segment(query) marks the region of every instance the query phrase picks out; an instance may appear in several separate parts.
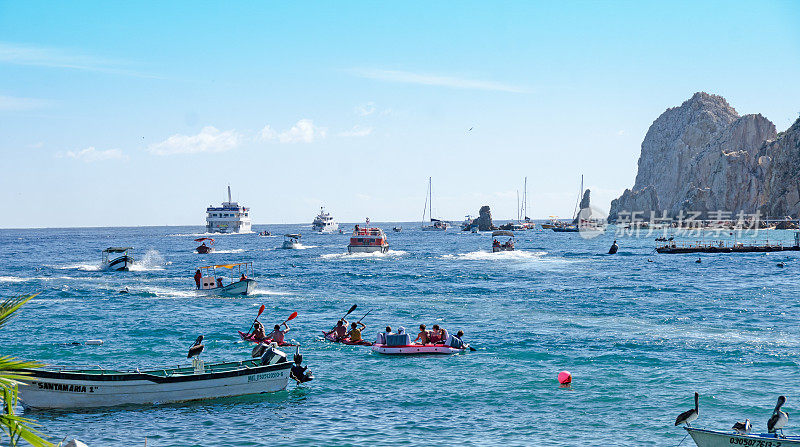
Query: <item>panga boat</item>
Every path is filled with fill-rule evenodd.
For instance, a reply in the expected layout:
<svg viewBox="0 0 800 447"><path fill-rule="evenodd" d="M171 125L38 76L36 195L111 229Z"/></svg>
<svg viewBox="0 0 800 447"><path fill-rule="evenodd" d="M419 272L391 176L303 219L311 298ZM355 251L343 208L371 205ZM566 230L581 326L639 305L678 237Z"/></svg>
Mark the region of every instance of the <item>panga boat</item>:
<svg viewBox="0 0 800 447"><path fill-rule="evenodd" d="M24 407L41 409L106 407L133 404L160 404L280 391L286 388L290 375L291 363L283 356L232 362L205 364L198 358L193 358L192 367L163 368L141 371L137 369L128 371L103 369L74 369L48 368L25 370L30 376L25 379L26 385L20 386L20 393ZM199 354L196 348L202 349L202 345L195 345L190 352L190 356Z"/></svg>
<svg viewBox="0 0 800 447"><path fill-rule="evenodd" d="M767 447L800 447L800 436L779 437L775 434L762 433L756 434L739 434L731 432L726 432L709 430L686 427L685 428L698 447L717 447L744 446Z"/></svg>
<svg viewBox="0 0 800 447"><path fill-rule="evenodd" d="M378 228L362 228L356 224L348 246L348 253L372 253L376 252L385 253L388 251L388 240L382 229Z"/></svg>
<svg viewBox="0 0 800 447"><path fill-rule="evenodd" d="M299 234L285 234L283 243L282 248L285 249L295 249L299 248L301 244L300 244L299 240L302 236Z"/></svg>
<svg viewBox="0 0 800 447"><path fill-rule="evenodd" d="M515 249L514 244L514 233L510 231L499 230L501 231L494 231L492 234L493 241L492 246L492 251L495 252L508 251L512 251ZM505 242L501 242L498 238L504 239L507 238Z"/></svg>
<svg viewBox="0 0 800 447"><path fill-rule="evenodd" d="M197 287L200 291L212 294L227 295L250 295L254 290L256 285L256 281L248 277L253 274L252 262L245 263L225 264L199 267L195 274L195 279ZM217 274L217 269L224 269L231 270L232 278L226 278ZM226 279L229 283L225 284Z"/></svg>
<svg viewBox="0 0 800 447"><path fill-rule="evenodd" d="M196 251L201 254L206 254L214 251L214 244L215 242L213 238L207 238L203 238L195 239L195 242L201 242L201 245L196 248ZM208 241L208 245L206 245L206 241Z"/></svg>
<svg viewBox="0 0 800 447"><path fill-rule="evenodd" d="M105 270L128 271L134 262L133 252L133 247L110 247L102 251L102 255L101 268Z"/></svg>

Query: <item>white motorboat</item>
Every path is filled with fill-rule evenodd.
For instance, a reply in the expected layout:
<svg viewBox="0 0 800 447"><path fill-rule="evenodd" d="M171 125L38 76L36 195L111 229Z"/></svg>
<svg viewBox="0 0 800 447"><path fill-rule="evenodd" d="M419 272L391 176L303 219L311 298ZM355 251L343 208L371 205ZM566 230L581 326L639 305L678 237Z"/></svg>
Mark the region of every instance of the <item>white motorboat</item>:
<svg viewBox="0 0 800 447"><path fill-rule="evenodd" d="M269 355L258 359L232 362L205 364L197 357L192 358L192 367L159 368L141 371L137 369L128 371L104 369L82 369L46 368L25 370L30 375L20 387L20 394L23 405L28 408L43 409L91 408L124 405L160 404L273 392L284 390L289 380L292 363L288 362L284 353L274 350ZM198 355L202 348L202 337L196 343L189 352L190 356Z"/></svg>
<svg viewBox="0 0 800 447"><path fill-rule="evenodd" d="M348 246L348 253L372 253L376 252L385 253L388 251L388 240L382 229L378 228L362 228L356 224Z"/></svg>
<svg viewBox="0 0 800 447"><path fill-rule="evenodd" d="M133 251L133 247L109 247L102 251L101 269L105 270L120 271L128 271L134 262Z"/></svg>
<svg viewBox="0 0 800 447"><path fill-rule="evenodd" d="M432 215L432 178L429 176L429 188L426 197L426 206L423 210L422 225L422 231L445 231L448 227L448 223L442 220L433 218ZM431 224L426 226L426 211Z"/></svg>
<svg viewBox="0 0 800 447"><path fill-rule="evenodd" d="M332 216L328 213L324 212L324 208L320 207L320 212L315 218L312 223L313 231L324 234L329 233L334 233L338 231L339 227Z"/></svg>
<svg viewBox="0 0 800 447"><path fill-rule="evenodd" d="M510 231L502 230L492 232L492 237L493 241L492 250L494 252L508 251L512 251L515 249L514 242L514 233ZM503 242L501 242L500 239L507 239Z"/></svg>
<svg viewBox="0 0 800 447"><path fill-rule="evenodd" d="M230 186L228 186L228 201L222 203L221 207L210 206L207 208L206 229L207 233L247 233L251 231L251 219L249 215L250 209L239 205L239 203L232 201Z"/></svg>
<svg viewBox="0 0 800 447"><path fill-rule="evenodd" d="M793 436L781 437L773 433L745 434L741 434L733 432L727 432L685 427L685 428L698 447L729 447L733 445L741 446L782 447L800 447L800 436Z"/></svg>
<svg viewBox="0 0 800 447"><path fill-rule="evenodd" d="M198 291L205 293L219 295L250 295L255 289L256 281L248 276L253 274L252 262L243 263L225 264L199 267L195 273L194 277ZM227 277L218 273L217 269L225 269L230 271Z"/></svg>
<svg viewBox="0 0 800 447"><path fill-rule="evenodd" d="M301 244L299 240L302 236L299 234L285 234L283 243L282 248L285 249L296 249L300 248Z"/></svg>

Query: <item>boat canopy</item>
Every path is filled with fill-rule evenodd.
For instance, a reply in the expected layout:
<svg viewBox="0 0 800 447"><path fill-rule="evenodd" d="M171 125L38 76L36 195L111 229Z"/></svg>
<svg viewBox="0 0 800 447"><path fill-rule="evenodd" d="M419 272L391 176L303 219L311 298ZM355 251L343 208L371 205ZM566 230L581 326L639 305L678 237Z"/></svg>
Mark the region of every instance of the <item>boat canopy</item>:
<svg viewBox="0 0 800 447"><path fill-rule="evenodd" d="M299 234L285 234L284 237L296 239L298 239L302 236Z"/></svg>
<svg viewBox="0 0 800 447"><path fill-rule="evenodd" d="M204 237L203 238L195 239L195 242L201 242L206 240L211 241L212 244L214 242L214 238Z"/></svg>
<svg viewBox="0 0 800 447"><path fill-rule="evenodd" d="M133 247L110 247L104 250L103 251L103 252L108 253L122 253L127 251L133 249Z"/></svg>
<svg viewBox="0 0 800 447"><path fill-rule="evenodd" d="M503 236L514 237L514 233L512 231L500 230L499 231L495 231L492 233L492 237Z"/></svg>
<svg viewBox="0 0 800 447"><path fill-rule="evenodd" d="M199 268L204 269L221 268L232 269L238 266L245 266L253 264L249 262L245 263L239 263L229 264L217 265L201 267Z"/></svg>

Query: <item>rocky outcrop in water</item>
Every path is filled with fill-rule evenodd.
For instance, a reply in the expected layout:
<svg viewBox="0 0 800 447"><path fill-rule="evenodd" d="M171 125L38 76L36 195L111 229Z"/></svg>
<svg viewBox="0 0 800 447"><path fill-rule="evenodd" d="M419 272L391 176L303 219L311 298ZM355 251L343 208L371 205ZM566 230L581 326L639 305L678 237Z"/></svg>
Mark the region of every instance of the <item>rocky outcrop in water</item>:
<svg viewBox="0 0 800 447"><path fill-rule="evenodd" d="M722 97L701 92L694 95L680 106L669 109L656 119L649 129L642 144L635 184L611 203L609 221L616 221L623 212L640 212L646 220L652 210L660 215L664 212L673 217L682 212L700 212L707 216L718 210L729 212L734 216L739 212L750 214L758 212L765 216L777 218L789 215L796 217L800 214L800 194L798 180L800 172L800 126L797 121L790 129L778 136L774 124L760 114L740 116Z"/></svg>
<svg viewBox="0 0 800 447"><path fill-rule="evenodd" d="M481 231L489 231L497 228L493 225L491 214L490 207L485 205L480 208L479 212L479 216L477 219L478 229Z"/></svg>

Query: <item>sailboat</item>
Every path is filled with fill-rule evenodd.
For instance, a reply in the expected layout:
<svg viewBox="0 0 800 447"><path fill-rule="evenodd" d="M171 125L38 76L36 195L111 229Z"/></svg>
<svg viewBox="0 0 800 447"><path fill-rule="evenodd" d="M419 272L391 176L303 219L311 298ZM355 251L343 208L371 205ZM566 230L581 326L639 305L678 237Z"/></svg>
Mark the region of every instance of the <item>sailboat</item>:
<svg viewBox="0 0 800 447"><path fill-rule="evenodd" d="M581 179L581 184L579 193L575 208L573 215L572 223L564 225L558 225L551 228L555 232L580 232L579 227L577 224L578 211L578 206L582 197L584 189L583 190L584 179L582 174Z"/></svg>
<svg viewBox="0 0 800 447"><path fill-rule="evenodd" d="M535 224L528 216L528 209L527 186L527 177L525 177L524 182L524 186L522 204L520 215L520 222L524 230L525 229L535 229Z"/></svg>
<svg viewBox="0 0 800 447"><path fill-rule="evenodd" d="M429 186L426 198L425 206L423 210L422 223L422 231L445 231L448 227L447 222L438 219L432 218L432 178L429 176ZM426 212L430 221L430 225L426 225Z"/></svg>

